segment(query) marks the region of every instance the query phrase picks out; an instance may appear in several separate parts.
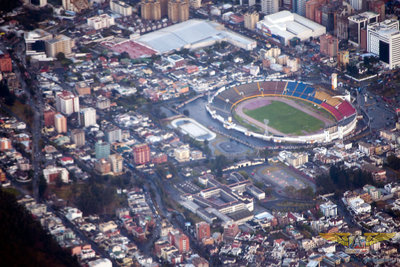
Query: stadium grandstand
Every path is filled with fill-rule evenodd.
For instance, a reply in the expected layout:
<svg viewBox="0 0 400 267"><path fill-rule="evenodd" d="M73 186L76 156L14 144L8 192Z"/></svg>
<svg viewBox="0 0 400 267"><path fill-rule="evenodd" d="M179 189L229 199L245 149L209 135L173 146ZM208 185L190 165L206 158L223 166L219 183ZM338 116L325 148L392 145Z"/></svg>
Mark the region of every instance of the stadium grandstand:
<svg viewBox="0 0 400 267"><path fill-rule="evenodd" d="M294 81L269 80L267 81L258 81L240 84L235 84L229 87L219 89L211 98L207 106L208 111L212 117L224 123L225 127L230 128L234 128L247 134L265 139L278 141L301 142L327 142L333 139L341 138L352 131L356 125L356 118L357 112L346 97L340 96L334 96L324 91L317 89L310 84ZM337 133L326 133L307 136L301 136L296 139L291 138L277 138L273 136L266 137L243 129L243 126L236 125L232 120L232 113L238 104L249 99L260 97L268 97L266 96L283 97L302 100L312 104L327 111L335 118L338 128Z"/></svg>

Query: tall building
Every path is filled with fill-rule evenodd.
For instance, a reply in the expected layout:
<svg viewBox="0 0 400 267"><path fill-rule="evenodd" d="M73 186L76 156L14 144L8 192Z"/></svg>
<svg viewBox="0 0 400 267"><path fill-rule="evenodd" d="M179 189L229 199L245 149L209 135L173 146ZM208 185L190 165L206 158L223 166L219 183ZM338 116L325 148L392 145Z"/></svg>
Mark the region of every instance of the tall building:
<svg viewBox="0 0 400 267"><path fill-rule="evenodd" d="M368 24L373 23L378 21L379 14L378 14L371 12L363 12L363 13L356 15L350 16L348 17L349 23L349 42L353 44L354 45L359 46L361 43L361 30L367 27Z"/></svg>
<svg viewBox="0 0 400 267"><path fill-rule="evenodd" d="M0 139L0 151L10 150L12 147L11 140L8 138L3 137L1 138Z"/></svg>
<svg viewBox="0 0 400 267"><path fill-rule="evenodd" d="M111 168L112 172L116 175L119 175L123 173L123 157L119 154L113 154L109 157L111 164Z"/></svg>
<svg viewBox="0 0 400 267"><path fill-rule="evenodd" d="M279 0L261 0L261 12L265 14L273 14L278 12L279 10Z"/></svg>
<svg viewBox="0 0 400 267"><path fill-rule="evenodd" d="M67 121L66 117L59 113L57 113L54 117L54 122L56 131L59 133L66 133L67 131Z"/></svg>
<svg viewBox="0 0 400 267"><path fill-rule="evenodd" d="M142 19L153 20L160 20L162 16L161 8L161 4L160 0L142 0L141 3L141 17ZM163 5L165 5L165 1L161 1L163 2Z"/></svg>
<svg viewBox="0 0 400 267"><path fill-rule="evenodd" d="M362 10L363 8L364 2L366 2L366 0L349 0L350 5L356 10Z"/></svg>
<svg viewBox="0 0 400 267"><path fill-rule="evenodd" d="M96 161L95 162L94 167L97 172L102 175L106 175L111 173L111 162L107 159L103 158Z"/></svg>
<svg viewBox="0 0 400 267"><path fill-rule="evenodd" d="M112 11L123 16L131 16L132 14L132 6L128 5L127 3L117 0L111 0L110 3L110 7L111 11Z"/></svg>
<svg viewBox="0 0 400 267"><path fill-rule="evenodd" d="M150 162L150 149L148 145L146 144L139 144L141 145L136 145L133 149L133 153L134 161L136 165L141 165L146 164Z"/></svg>
<svg viewBox="0 0 400 267"><path fill-rule="evenodd" d="M386 20L380 23L378 22L367 25L367 51L376 54L379 58L382 61L388 65L390 69L400 66L400 41L399 20Z"/></svg>
<svg viewBox="0 0 400 267"><path fill-rule="evenodd" d="M97 141L95 145L95 151L96 159L108 159L110 154L110 144L106 142L101 141Z"/></svg>
<svg viewBox="0 0 400 267"><path fill-rule="evenodd" d="M339 51L337 57L337 62L339 67L341 67L346 68L346 67L349 63L350 58L349 55L349 51L345 50L347 51Z"/></svg>
<svg viewBox="0 0 400 267"><path fill-rule="evenodd" d="M61 35L58 35L52 39L46 41L45 43L46 53L48 57L52 57L54 58L56 57L58 53L62 53L65 55L69 55L72 53L72 49L74 46L74 40L64 35L60 34Z"/></svg>
<svg viewBox="0 0 400 267"><path fill-rule="evenodd" d="M84 146L85 144L85 131L80 129L75 129L71 131L71 138L74 144L78 147Z"/></svg>
<svg viewBox="0 0 400 267"><path fill-rule="evenodd" d="M175 246L179 251L180 253L184 253L189 251L190 249L190 245L188 236L187 236L183 233L177 230L176 230L168 233L168 238L169 242Z"/></svg>
<svg viewBox="0 0 400 267"><path fill-rule="evenodd" d="M112 17L107 14L102 14L100 15L88 18L87 21L88 26L91 27L96 30L107 28L116 24L115 23L114 17Z"/></svg>
<svg viewBox="0 0 400 267"><path fill-rule="evenodd" d="M168 0L160 0L160 7L161 13L161 17L167 17L168 15Z"/></svg>
<svg viewBox="0 0 400 267"><path fill-rule="evenodd" d="M385 10L385 2L381 0L369 0L368 3L368 10L375 13L379 14L379 22L381 22L385 20L385 15L386 17Z"/></svg>
<svg viewBox="0 0 400 267"><path fill-rule="evenodd" d="M206 222L203 221L196 224L196 236L198 241L202 241L205 238L209 238L210 236L210 225Z"/></svg>
<svg viewBox="0 0 400 267"><path fill-rule="evenodd" d="M168 18L173 22L181 22L185 21L189 19L189 4L187 0L170 0L168 3Z"/></svg>
<svg viewBox="0 0 400 267"><path fill-rule="evenodd" d="M256 0L240 0L240 5L247 5L252 6L256 4Z"/></svg>
<svg viewBox="0 0 400 267"><path fill-rule="evenodd" d="M338 48L338 39L335 37L331 35L327 34L320 36L320 52L324 55L331 57L335 57L337 56Z"/></svg>
<svg viewBox="0 0 400 267"><path fill-rule="evenodd" d="M54 117L56 113L53 109L49 108L47 110L43 111L44 121L44 125L47 127L54 126Z"/></svg>
<svg viewBox="0 0 400 267"><path fill-rule="evenodd" d="M104 130L106 139L107 141L108 142L112 144L112 143L121 141L122 139L122 130L119 128L115 126L113 126L108 128L107 128Z"/></svg>
<svg viewBox="0 0 400 267"><path fill-rule="evenodd" d="M96 124L96 111L94 108L88 107L89 108L84 108L80 110L78 118L79 124L79 125L83 127L87 127L92 126Z"/></svg>
<svg viewBox="0 0 400 267"><path fill-rule="evenodd" d="M55 183L60 176L61 180L65 183L68 183L69 181L69 173L67 169L50 165L44 169L43 170L43 175L47 183Z"/></svg>
<svg viewBox="0 0 400 267"><path fill-rule="evenodd" d="M56 95L56 109L60 112L68 116L75 112L79 112L79 97L75 96L72 92L64 90Z"/></svg>
<svg viewBox="0 0 400 267"><path fill-rule="evenodd" d="M286 10L293 10L293 4L292 0L282 0L282 8Z"/></svg>
<svg viewBox="0 0 400 267"><path fill-rule="evenodd" d="M1 50L0 53L0 72L12 72L12 61L10 56L7 52L7 54L1 54Z"/></svg>
<svg viewBox="0 0 400 267"><path fill-rule="evenodd" d="M235 223L227 223L224 227L223 235L223 239L226 240L233 240L240 231L240 230L237 224Z"/></svg>
<svg viewBox="0 0 400 267"><path fill-rule="evenodd" d="M317 9L324 3L325 3L325 0L310 0L306 2L306 18L307 18L313 21L316 21L315 14Z"/></svg>
<svg viewBox="0 0 400 267"><path fill-rule="evenodd" d="M89 9L90 6L88 0L62 0L62 5L65 10L69 11L78 12L78 13L86 9Z"/></svg>
<svg viewBox="0 0 400 267"><path fill-rule="evenodd" d="M244 24L245 28L252 30L254 30L256 27L256 25L259 20L259 14L255 11L253 12L249 12L245 13L244 18Z"/></svg>
<svg viewBox="0 0 400 267"><path fill-rule="evenodd" d="M292 2L292 6L293 12L297 14L305 17L306 15L306 0L293 0Z"/></svg>
<svg viewBox="0 0 400 267"><path fill-rule="evenodd" d="M337 16L337 21L336 26L337 24L336 31L336 35L338 39L342 40L346 40L348 39L349 25L349 20L347 15L342 15L344 16Z"/></svg>
<svg viewBox="0 0 400 267"><path fill-rule="evenodd" d="M43 7L47 5L47 0L30 0L30 4L41 7Z"/></svg>
<svg viewBox="0 0 400 267"><path fill-rule="evenodd" d="M324 203L320 205L320 209L322 213L323 213L325 217L336 217L337 215L337 205L330 201L325 203Z"/></svg>
<svg viewBox="0 0 400 267"><path fill-rule="evenodd" d="M53 38L53 35L41 29L35 29L35 30L27 32L24 33L24 37L26 45L26 55L28 55L32 57L40 59L42 58L46 58L46 56L45 41Z"/></svg>

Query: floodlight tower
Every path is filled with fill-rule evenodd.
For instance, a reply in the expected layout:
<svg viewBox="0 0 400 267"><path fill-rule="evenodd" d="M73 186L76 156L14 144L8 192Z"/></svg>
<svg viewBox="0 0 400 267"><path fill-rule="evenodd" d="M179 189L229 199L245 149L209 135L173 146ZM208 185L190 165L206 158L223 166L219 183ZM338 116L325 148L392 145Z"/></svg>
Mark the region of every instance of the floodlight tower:
<svg viewBox="0 0 400 267"><path fill-rule="evenodd" d="M264 119L265 130L264 135L267 136L268 136L268 128L269 120L268 119Z"/></svg>
<svg viewBox="0 0 400 267"><path fill-rule="evenodd" d="M227 107L228 102L229 104L229 99L227 97L225 100L226 104L224 109L228 108Z"/></svg>

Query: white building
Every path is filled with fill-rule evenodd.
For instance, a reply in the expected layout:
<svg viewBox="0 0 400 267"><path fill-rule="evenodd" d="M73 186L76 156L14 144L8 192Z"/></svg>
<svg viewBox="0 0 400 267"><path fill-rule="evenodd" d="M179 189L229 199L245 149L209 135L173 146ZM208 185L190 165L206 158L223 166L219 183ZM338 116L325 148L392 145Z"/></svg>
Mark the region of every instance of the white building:
<svg viewBox="0 0 400 267"><path fill-rule="evenodd" d="M287 45L290 40L296 37L302 41L307 40L311 37L315 38L320 36L326 33L326 28L323 26L299 15L288 11L282 11L277 13L265 16L263 20L262 20L257 23L257 29L267 36L271 36L280 41L282 44Z"/></svg>
<svg viewBox="0 0 400 267"><path fill-rule="evenodd" d="M115 25L115 23L114 18L110 16L107 14L103 14L101 15L92 17L87 19L87 22L88 26L93 28L96 30L97 30L110 27L110 26Z"/></svg>
<svg viewBox="0 0 400 267"><path fill-rule="evenodd" d="M132 14L132 7L126 3L121 1L116 0L112 0L111 2L110 0L110 7L111 11L112 11L123 16L131 16Z"/></svg>
<svg viewBox="0 0 400 267"><path fill-rule="evenodd" d="M279 0L261 0L261 12L265 14L273 14L279 12Z"/></svg>
<svg viewBox="0 0 400 267"><path fill-rule="evenodd" d="M111 164L112 172L115 174L121 174L123 171L123 157L121 155L117 154L113 154L109 157Z"/></svg>
<svg viewBox="0 0 400 267"><path fill-rule="evenodd" d="M67 56L71 54L72 53L72 49L74 46L74 40L66 36L61 34L61 35L56 36L52 39L48 40L46 40L45 44L46 52L47 56L52 57L56 57L58 53L62 53Z"/></svg>
<svg viewBox="0 0 400 267"><path fill-rule="evenodd" d="M70 207L67 207L66 210L66 215L65 215L68 220L71 221L72 221L78 218L82 218L82 213L79 209Z"/></svg>
<svg viewBox="0 0 400 267"><path fill-rule="evenodd" d="M79 97L74 95L72 92L64 90L56 95L56 107L58 111L66 115L70 115L75 112L79 112Z"/></svg>
<svg viewBox="0 0 400 267"><path fill-rule="evenodd" d="M330 201L327 202L322 204L321 203L320 208L321 212L323 213L325 217L336 217L337 215L337 205L333 203Z"/></svg>
<svg viewBox="0 0 400 267"><path fill-rule="evenodd" d="M156 31L142 35L135 41L151 48L161 54L166 53L183 48L194 49L210 46L218 42L225 41L246 50L252 50L257 46L257 42L254 40L226 29L223 25L216 22L197 19L192 19L179 23L178 23Z"/></svg>
<svg viewBox="0 0 400 267"><path fill-rule="evenodd" d="M382 61L388 65L390 69L400 66L400 41L399 20L386 20L380 23L376 22L371 24L367 26L367 51L376 54L379 58Z"/></svg>
<svg viewBox="0 0 400 267"><path fill-rule="evenodd" d="M348 202L348 204L350 208L356 215L364 213L370 213L371 211L371 205L368 205L370 204L364 202L364 200L358 197L356 198L350 199Z"/></svg>
<svg viewBox="0 0 400 267"><path fill-rule="evenodd" d="M102 259L98 259L93 261L88 262L88 266L91 267L112 267L112 263L109 259L105 258L100 258Z"/></svg>
<svg viewBox="0 0 400 267"><path fill-rule="evenodd" d="M348 34L349 42L354 45L357 46L361 44L361 33L362 29L366 28L369 24L377 22L379 17L379 14L372 12L365 12L351 16L348 17L349 23L348 30Z"/></svg>
<svg viewBox="0 0 400 267"><path fill-rule="evenodd" d="M104 130L106 139L106 141L110 143L111 144L115 142L118 142L122 140L122 131L120 128L116 127L111 127Z"/></svg>
<svg viewBox="0 0 400 267"><path fill-rule="evenodd" d="M43 169L43 175L47 183L53 183L60 177L63 183L68 183L69 181L69 173L67 169L53 166L50 166L45 169Z"/></svg>
<svg viewBox="0 0 400 267"><path fill-rule="evenodd" d="M179 162L183 162L190 161L190 149L187 147L179 147L181 148L176 148L174 151L174 155L175 159Z"/></svg>
<svg viewBox="0 0 400 267"><path fill-rule="evenodd" d="M365 1L361 0L349 0L351 6L356 10L361 10L363 7L363 2Z"/></svg>
<svg viewBox="0 0 400 267"><path fill-rule="evenodd" d="M45 41L53 39L53 35L41 29L35 29L35 30L27 32L24 33L24 37L26 46L26 55L28 55L36 59L46 59L46 52Z"/></svg>
<svg viewBox="0 0 400 267"><path fill-rule="evenodd" d="M83 127L87 127L92 126L96 124L96 111L94 108L88 107L90 108L84 108L80 110L78 118L79 124L79 125Z"/></svg>

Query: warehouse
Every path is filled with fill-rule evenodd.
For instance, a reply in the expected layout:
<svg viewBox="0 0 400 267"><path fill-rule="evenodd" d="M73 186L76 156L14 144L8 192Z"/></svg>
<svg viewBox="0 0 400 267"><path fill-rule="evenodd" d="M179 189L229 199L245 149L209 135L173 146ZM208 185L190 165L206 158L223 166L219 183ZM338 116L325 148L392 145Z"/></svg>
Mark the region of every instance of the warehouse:
<svg viewBox="0 0 400 267"><path fill-rule="evenodd" d="M135 41L155 50L160 54L174 51L183 48L194 49L209 46L214 44L217 42L226 41L234 45L247 50L253 50L256 46L256 41L253 40L228 30L224 28L224 26L218 23L214 22L196 19L192 19L187 21L180 23L143 35Z"/></svg>
<svg viewBox="0 0 400 267"><path fill-rule="evenodd" d="M315 38L320 36L326 33L326 28L323 26L299 15L288 11L283 11L268 15L262 20L257 23L257 30L261 31L265 35L272 37L276 39L284 45L288 45L290 40L296 37L303 41L308 39L311 37Z"/></svg>

